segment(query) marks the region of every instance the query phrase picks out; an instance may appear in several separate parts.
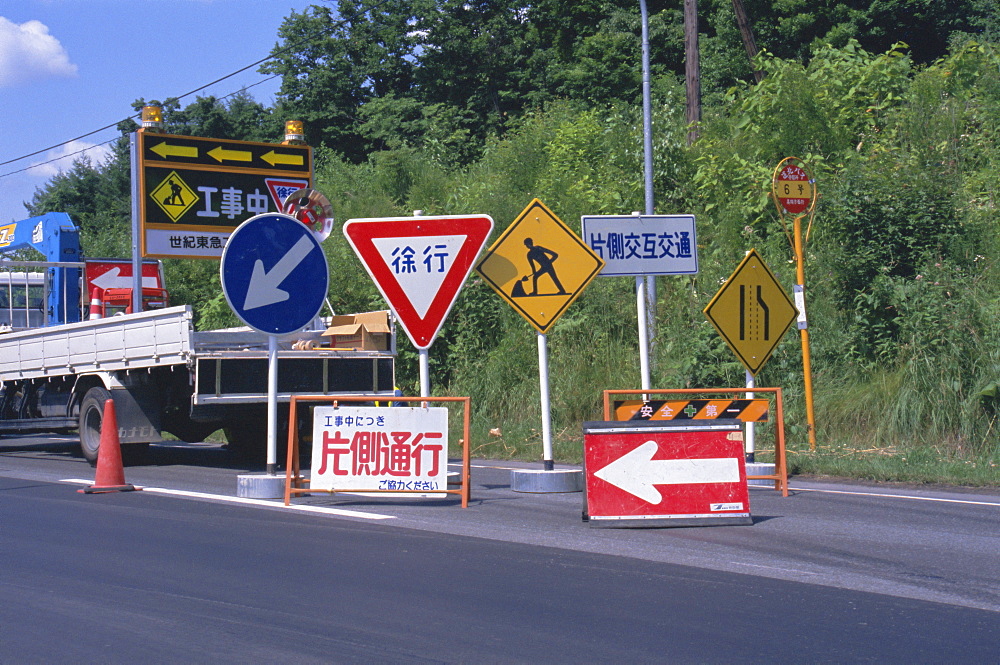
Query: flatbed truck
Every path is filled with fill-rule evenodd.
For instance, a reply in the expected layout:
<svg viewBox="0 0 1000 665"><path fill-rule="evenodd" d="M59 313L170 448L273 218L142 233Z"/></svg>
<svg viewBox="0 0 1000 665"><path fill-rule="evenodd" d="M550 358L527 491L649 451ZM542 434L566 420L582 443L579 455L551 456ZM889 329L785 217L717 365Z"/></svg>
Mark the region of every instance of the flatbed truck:
<svg viewBox="0 0 1000 665"><path fill-rule="evenodd" d="M230 448L242 454L264 454L266 448L268 352L268 335L247 329L196 331L190 306L184 305L82 321L83 302L50 306L48 312L65 312L72 321L0 333L0 435L79 430L82 455L94 464L97 458L106 399L114 399L119 438L123 445L141 446L161 441L164 431L184 441L200 441L216 430L224 430ZM292 394L393 396L395 379L395 338L393 325L385 350L352 350L323 348L322 328L278 337L278 403L286 406ZM62 288L78 295L85 290L62 274ZM35 225L38 217L20 223Z"/></svg>

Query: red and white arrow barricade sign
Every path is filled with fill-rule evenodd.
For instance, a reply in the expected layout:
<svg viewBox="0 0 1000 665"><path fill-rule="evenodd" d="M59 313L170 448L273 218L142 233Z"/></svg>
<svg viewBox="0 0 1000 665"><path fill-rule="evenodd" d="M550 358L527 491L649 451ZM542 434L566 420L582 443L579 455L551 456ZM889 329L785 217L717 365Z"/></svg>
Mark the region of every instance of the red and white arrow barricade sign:
<svg viewBox="0 0 1000 665"><path fill-rule="evenodd" d="M584 467L585 475L584 518L594 527L642 526L752 525L741 421L721 419L704 424L692 424L688 421L625 421L584 423Z"/></svg>
<svg viewBox="0 0 1000 665"><path fill-rule="evenodd" d="M95 287L102 291L114 288L133 288L133 265L130 259L85 259L84 282L85 293L89 295ZM161 262L153 259L144 259L141 264L142 278L142 288L164 289L163 269Z"/></svg>

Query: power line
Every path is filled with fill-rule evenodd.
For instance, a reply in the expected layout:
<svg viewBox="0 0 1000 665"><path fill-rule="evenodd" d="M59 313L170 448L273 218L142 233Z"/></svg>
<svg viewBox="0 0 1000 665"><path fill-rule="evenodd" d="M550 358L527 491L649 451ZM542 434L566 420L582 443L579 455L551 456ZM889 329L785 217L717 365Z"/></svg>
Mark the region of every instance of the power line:
<svg viewBox="0 0 1000 665"><path fill-rule="evenodd" d="M239 74L251 68L282 55L311 41L318 35L314 35L288 45L257 61L188 92L174 98L180 100ZM107 130L118 126L121 122L140 117L140 112L113 123L102 127L79 136L7 161L0 162L0 166L20 161ZM23 172L39 166L61 160L74 155L91 150L116 140L117 138L84 149L70 155L66 155L0 175L1 178ZM390 0L380 0L362 11L372 11L386 4ZM256 83L240 89L244 90L276 78L280 75L275 75ZM348 23L344 18L333 23L332 28L342 27ZM236 93L234 92L219 98L224 99Z"/></svg>
<svg viewBox="0 0 1000 665"><path fill-rule="evenodd" d="M89 146L78 151L33 164L24 168L1 174L1 178L28 171L32 169L69 158L101 147L117 141L121 137L116 137L103 142ZM20 158L1 163L0 166L14 162L70 143L116 126L120 123L115 123L76 138L30 154ZM224 100L240 92L277 78L280 75L275 75L255 83L242 87L239 91L233 92L219 98L219 100ZM121 121L140 117L141 113L137 113ZM213 84L209 84L198 89L200 90ZM185 94L184 96L190 95L198 90Z"/></svg>
<svg viewBox="0 0 1000 665"><path fill-rule="evenodd" d="M87 137L117 126L119 124L130 118L140 117L138 113L115 123L108 125L79 136L33 152L4 162L0 162L0 166L10 164L48 151ZM37 164L12 173L17 173L40 164ZM53 162L58 160L49 160ZM50 162L41 162L44 164Z"/></svg>
<svg viewBox="0 0 1000 665"><path fill-rule="evenodd" d="M98 148L118 140L119 136L115 138L105 141L102 143L95 144L82 149L75 152L66 154L46 161L36 163L26 167L0 175L0 178L2 178L31 170L32 169L69 158ZM92 134L102 130L96 130L95 132L90 132ZM65 143L71 143L74 139ZM89 134L83 136L89 136ZM62 145L66 144L58 144Z"/></svg>

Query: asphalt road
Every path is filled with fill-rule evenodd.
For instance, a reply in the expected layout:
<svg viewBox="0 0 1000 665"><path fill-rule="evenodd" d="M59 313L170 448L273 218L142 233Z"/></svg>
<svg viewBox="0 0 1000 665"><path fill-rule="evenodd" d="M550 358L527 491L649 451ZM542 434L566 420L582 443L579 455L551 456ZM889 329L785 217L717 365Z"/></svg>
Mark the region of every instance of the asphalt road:
<svg viewBox="0 0 1000 665"><path fill-rule="evenodd" d="M233 465L220 447L200 445L154 446L149 464L126 467L127 482L146 487L142 492L86 496L75 491L94 471L73 453L74 439L0 439L0 598L0 662L238 662L261 661L344 662L742 662L794 659L807 662L999 662L1000 651L1000 497L996 493L853 486L793 480L791 497L768 489L751 490L752 526L597 530L580 521L581 494L522 494L509 490L510 463L475 462L471 507L462 510L455 500L397 500L337 495L295 499L293 509L274 501L237 501L236 476L248 470Z"/></svg>

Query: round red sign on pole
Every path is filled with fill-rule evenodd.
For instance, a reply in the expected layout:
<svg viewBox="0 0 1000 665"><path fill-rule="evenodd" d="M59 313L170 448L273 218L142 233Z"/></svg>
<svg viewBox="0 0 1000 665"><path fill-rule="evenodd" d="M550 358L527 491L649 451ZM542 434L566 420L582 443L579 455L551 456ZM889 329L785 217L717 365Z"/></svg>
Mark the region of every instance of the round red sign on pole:
<svg viewBox="0 0 1000 665"><path fill-rule="evenodd" d="M796 215L808 212L814 200L814 191L813 182L806 171L800 164L791 162L796 158L787 158L779 164L772 182L772 191L776 200L786 212Z"/></svg>

